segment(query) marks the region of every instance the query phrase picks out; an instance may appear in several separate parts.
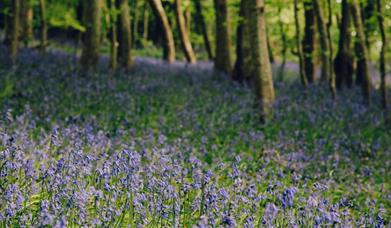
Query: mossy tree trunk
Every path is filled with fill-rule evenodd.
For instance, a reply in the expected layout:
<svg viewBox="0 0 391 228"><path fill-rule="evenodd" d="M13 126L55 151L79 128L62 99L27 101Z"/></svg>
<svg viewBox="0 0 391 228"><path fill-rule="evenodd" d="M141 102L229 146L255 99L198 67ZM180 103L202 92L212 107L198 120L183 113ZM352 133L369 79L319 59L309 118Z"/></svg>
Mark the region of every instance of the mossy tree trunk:
<svg viewBox="0 0 391 228"><path fill-rule="evenodd" d="M265 9L264 0L241 0L248 2L246 4L249 8L250 13L248 17L251 34L250 35L250 41L253 48L251 53L246 53L251 55L252 63L251 69L255 78L255 87L257 99L257 103L259 107L262 120L265 121L270 115L272 110L272 106L275 100L275 96L273 84L271 67L269 59L268 49L266 36Z"/></svg>
<svg viewBox="0 0 391 228"><path fill-rule="evenodd" d="M117 7L119 10L119 15L118 22L119 26L118 30L120 35L118 37L119 42L118 61L121 66L127 69L128 69L132 66L133 62L131 52L131 24L128 0L117 0Z"/></svg>
<svg viewBox="0 0 391 228"><path fill-rule="evenodd" d="M30 1L26 0L21 0L21 19L20 19L22 30L22 36L23 42L25 47L28 47L29 42L32 40L33 36L33 9Z"/></svg>
<svg viewBox="0 0 391 228"><path fill-rule="evenodd" d="M231 49L230 28L229 23L228 4L228 0L214 0L216 20L216 34L215 38L216 42L215 47L216 48L215 55L216 53L214 64L215 62L215 69L225 73L230 74L232 69Z"/></svg>
<svg viewBox="0 0 391 228"><path fill-rule="evenodd" d="M85 0L84 2L87 7L83 7L83 13L84 23L86 30L83 39L83 48L80 61L81 65L84 69L94 68L98 62L99 56L101 24L100 22L101 16L101 0Z"/></svg>
<svg viewBox="0 0 391 228"><path fill-rule="evenodd" d="M201 28L202 32L202 34L205 46L208 56L209 60L212 60L213 58L213 54L211 45L207 28L204 15L203 15L202 11L202 7L201 0L194 1L194 5L195 5L197 21L199 24Z"/></svg>
<svg viewBox="0 0 391 228"><path fill-rule="evenodd" d="M298 11L299 13L298 4L298 0L294 0L294 16L295 20L296 38L296 43L297 53L299 60L299 68L300 78L303 86L306 87L308 83L307 79L305 75L304 63L303 52L301 44L301 37L299 20Z"/></svg>
<svg viewBox="0 0 391 228"><path fill-rule="evenodd" d="M118 51L118 45L119 47L117 36L117 18L114 13L116 11L115 0L109 0L108 3L109 3L110 17L110 61L109 65L111 69L115 70L117 67L117 63L118 63L117 59Z"/></svg>
<svg viewBox="0 0 391 228"><path fill-rule="evenodd" d="M40 0L40 18L41 22L40 35L40 50L43 54L46 50L47 44L47 28L46 11L46 7L45 0Z"/></svg>
<svg viewBox="0 0 391 228"><path fill-rule="evenodd" d="M328 20L326 26L327 35L327 39L329 50L329 56L328 54L329 60L329 64L330 62L329 69L329 88L333 99L336 99L336 82L335 75L333 69L333 45L331 35L332 17L332 4L331 0L327 0L328 16Z"/></svg>
<svg viewBox="0 0 391 228"><path fill-rule="evenodd" d="M164 33L164 59L170 63L171 63L175 61L175 46L173 34L172 29L167 16L163 7L161 0L149 0L151 7L152 8L159 23L163 29Z"/></svg>
<svg viewBox="0 0 391 228"><path fill-rule="evenodd" d="M283 22L281 18L281 7L278 8L279 18L279 22L278 22L280 30L280 34L282 43L281 53L282 59L281 64L278 71L278 79L281 83L283 81L284 77L284 72L286 61L286 56L288 48L287 41L286 30Z"/></svg>
<svg viewBox="0 0 391 228"><path fill-rule="evenodd" d="M337 55L334 61L334 69L336 76L336 85L338 89L342 89L345 86L351 89L353 82L353 71L354 73L353 64L353 55L351 45L351 34L350 27L351 21L350 8L348 0L342 0L342 13L341 11L342 16L339 31L340 31L339 35L339 39L338 50Z"/></svg>
<svg viewBox="0 0 391 228"><path fill-rule="evenodd" d="M132 21L133 22L132 25L132 47L136 47L138 43L139 39L138 37L138 33L139 15L139 1L137 0L135 0L134 5Z"/></svg>
<svg viewBox="0 0 391 228"><path fill-rule="evenodd" d="M370 97L371 91L371 79L369 74L368 53L366 45L363 25L360 12L360 8L358 0L351 0L351 10L355 28L356 32L356 37L357 41L356 52L357 57L360 61L361 66L357 70L357 74L362 74L362 90L365 101L368 105L371 103L371 95Z"/></svg>
<svg viewBox="0 0 391 228"><path fill-rule="evenodd" d="M20 21L20 13L21 7L20 0L13 0L11 4L11 16L10 33L9 52L10 58L13 65L16 63L17 54L19 45L19 41Z"/></svg>
<svg viewBox="0 0 391 228"><path fill-rule="evenodd" d="M384 16L382 4L381 0L376 0L377 18L381 37L382 43L380 54L380 70L381 82L380 86L381 98L382 98L381 102L385 113L385 117L386 121L390 121L388 114L388 103L387 98L386 77L386 70L385 57L386 53L387 41L386 34L384 26Z"/></svg>
<svg viewBox="0 0 391 228"><path fill-rule="evenodd" d="M236 52L236 59L234 67L232 74L232 79L240 83L244 82L248 82L252 77L251 66L251 62L252 56L246 53L251 53L253 47L251 46L250 35L251 31L249 22L250 15L250 11L251 7L245 4L249 4L249 1L241 1L240 10L240 15L241 19L237 28Z"/></svg>
<svg viewBox="0 0 391 228"><path fill-rule="evenodd" d="M189 63L194 64L196 63L196 57L194 52L192 46L189 36L188 29L186 25L186 22L183 14L182 5L182 1L180 0L175 0L175 12L177 21L177 25L179 29L180 37L183 50L186 58Z"/></svg>
<svg viewBox="0 0 391 228"><path fill-rule="evenodd" d="M304 63L305 75L309 83L313 83L315 80L315 72L314 61L313 56L314 58L315 40L315 31L316 27L314 10L313 9L312 3L310 0L306 0L303 2L304 6L305 24L304 33L304 37L302 42L303 48Z"/></svg>
<svg viewBox="0 0 391 228"><path fill-rule="evenodd" d="M148 39L149 31L149 10L148 5L145 1L144 5L143 20L143 39L146 40Z"/></svg>
<svg viewBox="0 0 391 228"><path fill-rule="evenodd" d="M313 0L313 6L316 17L320 43L321 60L322 64L321 69L321 81L324 83L328 83L330 79L330 70L331 64L329 54L330 56L330 51L328 39L327 34L327 30L324 18L322 9L320 3L322 2L319 0Z"/></svg>

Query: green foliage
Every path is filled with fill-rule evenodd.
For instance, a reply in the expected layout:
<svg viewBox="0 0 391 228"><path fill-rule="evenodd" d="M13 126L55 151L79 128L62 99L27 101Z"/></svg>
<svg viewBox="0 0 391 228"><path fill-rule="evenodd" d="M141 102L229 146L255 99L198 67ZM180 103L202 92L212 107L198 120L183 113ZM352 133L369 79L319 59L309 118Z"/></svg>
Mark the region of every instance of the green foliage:
<svg viewBox="0 0 391 228"><path fill-rule="evenodd" d="M48 17L49 25L53 27L61 28L66 29L71 28L80 31L84 32L85 31L85 27L77 20L76 15L75 8L71 8L63 3L59 2L52 2L48 7Z"/></svg>

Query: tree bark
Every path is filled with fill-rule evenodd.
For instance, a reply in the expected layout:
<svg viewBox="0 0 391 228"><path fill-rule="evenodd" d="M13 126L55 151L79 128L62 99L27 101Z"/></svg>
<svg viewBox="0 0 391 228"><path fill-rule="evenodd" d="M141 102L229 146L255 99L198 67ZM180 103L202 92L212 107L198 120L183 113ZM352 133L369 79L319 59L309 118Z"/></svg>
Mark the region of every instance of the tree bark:
<svg viewBox="0 0 391 228"><path fill-rule="evenodd" d="M268 46L269 60L272 64L273 62L274 64L275 60L273 52L273 48L270 41L270 37L267 33L267 44Z"/></svg>
<svg viewBox="0 0 391 228"><path fill-rule="evenodd" d="M250 35L251 31L250 29L249 18L251 17L250 12L250 6L246 5L250 1L241 1L240 10L240 15L241 19L237 28L236 52L236 59L232 75L232 79L240 83L244 82L248 82L252 77L251 66L251 62L252 56L246 53L251 53L253 47L251 46Z"/></svg>
<svg viewBox="0 0 391 228"><path fill-rule="evenodd" d="M315 80L315 71L314 62L313 55L314 57L315 37L315 28L316 30L315 16L313 8L311 1L306 0L305 2L304 0L305 25L305 29L303 41L302 40L303 45L304 65L305 71L305 75L309 83L313 83Z"/></svg>
<svg viewBox="0 0 391 228"><path fill-rule="evenodd" d="M331 64L330 61L330 55L329 50L330 52L329 44L327 36L327 31L326 26L324 20L323 13L321 9L320 2L319 0L313 0L313 4L315 15L316 15L318 32L319 33L321 57L322 64L321 71L321 81L325 83L329 83L330 77L329 72Z"/></svg>
<svg viewBox="0 0 391 228"><path fill-rule="evenodd" d="M139 15L139 1L137 0L135 0L133 14L132 23L133 21L132 38L132 42L131 46L135 48L138 43L138 33Z"/></svg>
<svg viewBox="0 0 391 228"><path fill-rule="evenodd" d="M182 9L182 1L180 0L175 0L175 11L177 22L177 23L179 30L182 47L186 58L189 63L194 64L196 63L196 59L191 43L189 36L188 31Z"/></svg>
<svg viewBox="0 0 391 228"><path fill-rule="evenodd" d="M164 40L165 44L164 51L164 59L170 63L174 62L175 60L175 45L172 30L169 21L162 4L161 0L149 0L150 5L154 12L158 21L163 29L164 33Z"/></svg>
<svg viewBox="0 0 391 228"><path fill-rule="evenodd" d="M131 25L128 0L117 0L117 6L120 12L119 17L119 30L120 36L118 36L119 43L118 60L119 64L123 67L127 69L128 69L132 66L133 62L131 52Z"/></svg>
<svg viewBox="0 0 391 228"><path fill-rule="evenodd" d="M201 28L205 46L208 56L209 60L212 60L213 58L212 48L211 46L207 28L204 16L202 12L202 9L201 0L196 0L198 1L194 1L196 12L197 21L200 23Z"/></svg>
<svg viewBox="0 0 391 228"><path fill-rule="evenodd" d="M351 46L350 17L350 13L348 0L342 0L342 15L340 27L339 42L338 52L336 57L334 61L334 71L336 75L336 85L338 89L342 89L345 86L351 89L353 82L353 75L352 77L354 71L353 66L353 56Z"/></svg>
<svg viewBox="0 0 391 228"><path fill-rule="evenodd" d="M305 75L304 62L303 55L303 51L301 45L301 40L300 27L298 15L298 10L299 12L298 5L298 0L294 0L294 16L295 20L296 36L296 42L297 52L299 60L299 70L301 82L304 87L306 87L308 83L307 79Z"/></svg>
<svg viewBox="0 0 391 228"><path fill-rule="evenodd" d="M278 10L279 14L279 23L281 39L282 43L282 47L281 51L282 61L278 71L278 79L281 83L283 81L284 77L284 72L286 61L286 55L288 47L287 44L286 32L284 26L283 22L281 18L281 8L280 6Z"/></svg>
<svg viewBox="0 0 391 228"><path fill-rule="evenodd" d="M329 69L329 78L330 76L329 82L329 86L331 94L333 99L336 99L336 82L335 75L333 69L333 47L330 30L332 25L332 5L331 0L327 0L328 12L328 21L326 25L327 33L327 39L329 50L329 64L330 62Z"/></svg>
<svg viewBox="0 0 391 228"><path fill-rule="evenodd" d="M224 73L230 74L232 69L231 50L230 28L229 23L228 7L227 0L214 0L215 7L216 23L216 43L215 69Z"/></svg>
<svg viewBox="0 0 391 228"><path fill-rule="evenodd" d="M109 0L109 10L111 11L110 14L110 63L109 65L111 69L115 70L117 67L117 63L118 63L117 59L118 53L118 45L119 47L117 36L117 26L116 17L113 12L115 12L116 11L115 0Z"/></svg>
<svg viewBox="0 0 391 228"><path fill-rule="evenodd" d="M187 6L184 11L184 15L185 21L187 32L189 34L191 34L191 22L192 16L190 6Z"/></svg>
<svg viewBox="0 0 391 228"><path fill-rule="evenodd" d="M147 3L143 3L146 5L144 5L143 20L143 38L145 41L148 40L149 24L149 12L148 5Z"/></svg>
<svg viewBox="0 0 391 228"><path fill-rule="evenodd" d="M20 21L22 29L22 37L25 48L26 46L27 48L29 43L33 37L33 10L32 6L30 2L26 0L21 0L21 17Z"/></svg>
<svg viewBox="0 0 391 228"><path fill-rule="evenodd" d="M46 50L47 44L47 26L46 13L46 9L45 0L40 0L40 18L41 22L40 35L40 50L43 54Z"/></svg>
<svg viewBox="0 0 391 228"><path fill-rule="evenodd" d="M85 34L83 40L83 48L80 61L81 65L84 69L94 68L98 62L99 54L101 25L100 21L101 17L101 0L85 0L85 4L90 7L83 7L84 22L86 29Z"/></svg>
<svg viewBox="0 0 391 228"><path fill-rule="evenodd" d="M388 112L387 90L386 85L386 69L385 58L387 43L386 34L384 26L383 9L381 0L376 0L377 18L381 37L382 43L380 54L380 70L381 82L380 87L381 99L381 103L384 110L385 116L386 121L389 121Z"/></svg>
<svg viewBox="0 0 391 228"><path fill-rule="evenodd" d="M11 13L12 13L11 17L10 32L10 39L9 46L10 58L13 65L16 64L16 59L19 46L19 41L20 21L20 9L21 7L20 0L13 0L11 6Z"/></svg>
<svg viewBox="0 0 391 228"><path fill-rule="evenodd" d="M268 54L268 47L267 47L265 15L264 0L242 0L243 1L247 1L250 13L249 18L249 22L251 34L250 33L251 38L250 41L253 48L253 52L247 53L251 55L252 63L252 69L255 79L255 86L257 98L257 104L259 105L261 116L262 121L265 121L270 115L272 110L272 106L275 100L275 96L273 84L271 67Z"/></svg>
<svg viewBox="0 0 391 228"><path fill-rule="evenodd" d="M366 45L365 41L365 37L362 20L361 21L360 9L359 5L358 0L352 0L351 9L352 14L355 27L356 31L357 44L356 53L358 59L362 62L361 66L362 67L357 69L357 74L361 74L363 79L362 86L362 90L365 101L368 105L371 103L371 99L370 95L371 91L371 79L369 73L368 58L368 54Z"/></svg>

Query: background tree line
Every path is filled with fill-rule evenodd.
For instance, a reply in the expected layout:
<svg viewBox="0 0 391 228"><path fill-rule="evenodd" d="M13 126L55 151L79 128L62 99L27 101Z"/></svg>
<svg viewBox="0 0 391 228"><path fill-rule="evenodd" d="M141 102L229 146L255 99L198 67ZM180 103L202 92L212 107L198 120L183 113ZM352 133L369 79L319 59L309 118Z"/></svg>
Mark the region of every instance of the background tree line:
<svg viewBox="0 0 391 228"><path fill-rule="evenodd" d="M373 62L380 70L380 91L382 99L381 103L387 116L386 69L391 49L387 42L387 37L391 32L391 3L383 0L280 0L274 1L268 0L111 0L0 0L1 9L0 24L3 29L3 42L8 48L11 63L17 64L17 52L20 47L37 47L43 54L51 44L49 39L54 40L63 37L81 45L80 66L87 71L98 64L99 55L107 50L110 57L109 65L113 69L120 67L128 69L133 65L133 50L147 50L157 46L162 48L162 58L171 64L178 58L183 58L191 64L195 64L199 60L212 60L217 71L231 76L233 80L254 87L257 95L257 102L263 117L267 117L271 112L275 96L271 64L278 64L278 71L274 76L277 81L283 81L286 62L291 60L299 64L299 78L304 89L311 83L319 83L329 88L333 99L337 98L338 90L349 89L357 85L361 87L364 100L369 106L374 88L370 67ZM315 77L318 66L320 70L320 78Z"/></svg>

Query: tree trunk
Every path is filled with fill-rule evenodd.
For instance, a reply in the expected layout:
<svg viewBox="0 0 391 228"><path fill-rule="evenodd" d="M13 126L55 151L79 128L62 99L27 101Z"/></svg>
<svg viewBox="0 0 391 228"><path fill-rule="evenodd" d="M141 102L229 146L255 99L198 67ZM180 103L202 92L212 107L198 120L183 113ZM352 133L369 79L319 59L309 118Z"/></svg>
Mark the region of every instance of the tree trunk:
<svg viewBox="0 0 391 228"><path fill-rule="evenodd" d="M373 22L375 18L374 17L376 13L376 0L367 0L364 2L360 1L360 5L362 5L361 10L363 25L364 29L365 41L367 47L368 53L370 52L371 44L370 40L370 36L373 34L376 29L375 25Z"/></svg>
<svg viewBox="0 0 391 228"><path fill-rule="evenodd" d="M296 42L297 52L299 60L299 68L300 78L303 86L306 87L308 83L307 79L305 75L304 64L303 53L301 45L300 25L299 23L298 12L299 11L298 6L298 0L294 0L294 15L295 19L296 37Z"/></svg>
<svg viewBox="0 0 391 228"><path fill-rule="evenodd" d="M175 45L172 30L169 21L162 4L161 0L149 0L149 2L156 16L156 17L164 31L164 40L165 44L164 51L164 59L171 63L175 61Z"/></svg>
<svg viewBox="0 0 391 228"><path fill-rule="evenodd" d="M137 0L135 0L134 6L133 17L133 21L132 19L133 24L132 35L132 42L131 46L135 48L138 42L138 33L139 15L139 1Z"/></svg>
<svg viewBox="0 0 391 228"><path fill-rule="evenodd" d="M11 17L10 32L10 40L9 44L10 58L13 65L16 63L16 59L19 45L19 41L20 21L20 9L21 7L20 0L13 0L11 6L11 13L12 13Z"/></svg>
<svg viewBox="0 0 391 228"><path fill-rule="evenodd" d="M40 18L41 22L40 37L40 50L43 54L46 50L47 44L47 26L46 13L46 9L45 0L40 0Z"/></svg>
<svg viewBox="0 0 391 228"><path fill-rule="evenodd" d="M149 15L148 4L146 3L144 3L143 21L143 38L145 41L148 40L149 20Z"/></svg>
<svg viewBox="0 0 391 228"><path fill-rule="evenodd" d="M329 78L330 76L329 82L329 86L332 96L333 99L336 99L336 82L335 75L333 69L333 47L332 42L330 28L331 30L332 20L332 5L331 0L327 0L328 12L328 21L326 26L327 30L327 38L329 50L329 64L330 62L329 69Z"/></svg>
<svg viewBox="0 0 391 228"><path fill-rule="evenodd" d="M202 13L202 7L201 2L200 0L198 1L194 1L196 12L197 21L198 21L201 27L203 39L204 39L205 46L208 56L209 60L211 60L213 59L213 55L209 37L208 33L204 16Z"/></svg>
<svg viewBox="0 0 391 228"><path fill-rule="evenodd" d="M216 23L216 44L215 69L230 75L232 69L231 50L230 29L229 22L228 7L227 0L214 0L215 7Z"/></svg>
<svg viewBox="0 0 391 228"><path fill-rule="evenodd" d="M181 40L183 50L187 60L189 63L194 64L196 63L196 59L191 43L189 36L188 31L182 9L182 1L180 0L175 0L175 12Z"/></svg>
<svg viewBox="0 0 391 228"><path fill-rule="evenodd" d="M342 15L340 27L339 42L338 52L334 62L334 69L336 76L336 85L338 89L342 89L345 85L346 86L351 89L353 81L353 75L352 77L354 71L353 66L353 56L351 46L350 17L351 17L350 13L348 0L342 0Z"/></svg>
<svg viewBox="0 0 391 228"><path fill-rule="evenodd" d="M22 29L22 37L24 44L25 47L29 47L28 46L29 41L33 38L33 10L32 6L30 2L26 0L21 0L21 17L20 21Z"/></svg>
<svg viewBox="0 0 391 228"><path fill-rule="evenodd" d="M268 46L269 60L272 64L273 62L274 64L275 60L273 52L273 47L271 45L270 41L270 37L267 33L267 44Z"/></svg>
<svg viewBox="0 0 391 228"><path fill-rule="evenodd" d="M98 62L99 55L100 41L100 35L101 25L100 21L101 17L101 0L85 0L85 4L90 7L83 7L84 20L84 24L86 28L85 34L83 40L83 48L80 61L81 65L84 69L88 69L95 66Z"/></svg>
<svg viewBox="0 0 391 228"><path fill-rule="evenodd" d="M249 18L249 22L251 34L250 33L251 38L250 41L253 48L252 52L250 53L252 61L252 69L255 79L255 84L257 99L257 104L259 105L262 121L264 121L268 118L271 113L272 108L275 98L270 61L269 60L267 42L266 35L267 37L266 30L265 15L264 0L241 0L243 1L247 1L248 3L250 13Z"/></svg>
<svg viewBox="0 0 391 228"><path fill-rule="evenodd" d="M240 10L240 15L241 19L237 28L236 52L236 59L232 75L232 79L240 83L244 82L248 82L252 78L251 65L252 57L247 53L251 53L253 47L251 46L250 35L251 31L249 22L250 14L250 10L251 8L247 5L250 1L241 1Z"/></svg>
<svg viewBox="0 0 391 228"><path fill-rule="evenodd" d="M117 32L117 24L116 19L118 18L112 13L116 10L115 1L116 0L109 0L109 10L111 11L110 16L110 63L109 65L111 69L115 70L117 67L118 45Z"/></svg>
<svg viewBox="0 0 391 228"><path fill-rule="evenodd" d="M303 44L303 51L304 61L305 75L309 83L313 83L315 80L315 73L314 62L313 55L314 57L315 37L315 30L316 26L315 21L315 16L312 4L310 1L304 1L305 23L305 27L304 38L302 42Z"/></svg>
<svg viewBox="0 0 391 228"><path fill-rule="evenodd" d="M191 34L191 22L192 16L190 6L187 6L184 11L185 22L188 35L189 34Z"/></svg>
<svg viewBox="0 0 391 228"><path fill-rule="evenodd" d="M286 55L288 47L287 44L286 32L284 26L283 22L281 18L281 7L279 7L279 22L280 32L282 44L281 54L282 58L282 62L279 68L278 73L278 79L281 83L283 81L284 77L284 70L286 62Z"/></svg>
<svg viewBox="0 0 391 228"><path fill-rule="evenodd" d="M382 45L380 53L380 70L381 82L380 86L381 98L382 98L381 102L385 113L385 117L386 121L389 121L388 112L387 90L386 85L386 68L385 59L387 43L386 34L384 26L383 9L381 0L376 0L377 16L382 43Z"/></svg>
<svg viewBox="0 0 391 228"><path fill-rule="evenodd" d="M119 34L118 38L119 42L118 61L121 66L128 69L132 66L133 62L131 54L131 25L128 0L117 0L117 8L118 8L120 12L119 17Z"/></svg>
<svg viewBox="0 0 391 228"><path fill-rule="evenodd" d="M321 72L321 81L325 83L329 82L330 78L329 72L331 64L330 61L330 55L329 50L330 52L329 44L327 36L327 31L326 26L324 20L323 13L321 9L320 2L319 0L313 0L313 6L317 21L317 26L319 35L320 43L321 59L322 63Z"/></svg>
<svg viewBox="0 0 391 228"><path fill-rule="evenodd" d="M369 74L368 59L368 54L365 42L365 36L362 22L360 13L360 9L359 5L358 0L352 0L351 10L356 31L357 44L356 53L358 59L361 60L361 68L357 68L357 74L361 74L363 79L362 84L362 90L365 101L368 105L371 103L370 95L371 91L371 79Z"/></svg>

